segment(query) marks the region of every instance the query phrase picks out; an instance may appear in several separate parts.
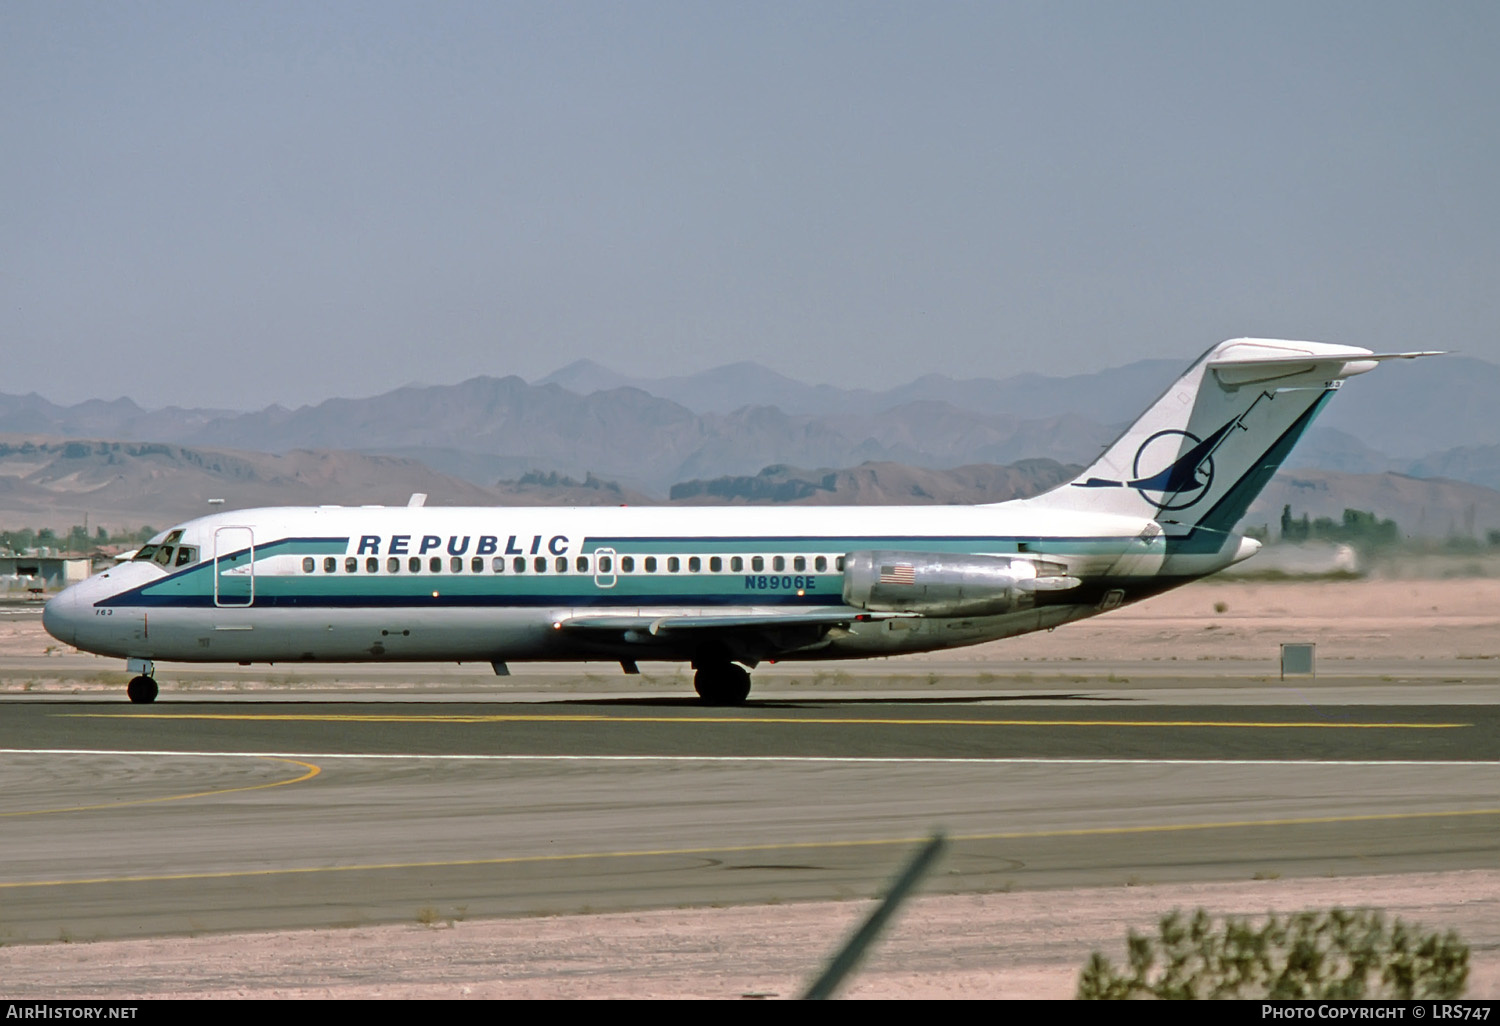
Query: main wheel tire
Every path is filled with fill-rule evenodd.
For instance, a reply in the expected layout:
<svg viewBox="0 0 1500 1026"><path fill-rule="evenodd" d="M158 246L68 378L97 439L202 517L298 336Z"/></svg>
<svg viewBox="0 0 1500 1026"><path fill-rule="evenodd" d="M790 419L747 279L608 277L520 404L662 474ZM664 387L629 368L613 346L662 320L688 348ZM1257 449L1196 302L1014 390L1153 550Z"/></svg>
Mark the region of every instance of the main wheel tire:
<svg viewBox="0 0 1500 1026"><path fill-rule="evenodd" d="M751 680L748 671L733 663L703 665L696 671L694 681L695 689L704 704L715 706L735 706L745 703L751 688Z"/></svg>
<svg viewBox="0 0 1500 1026"><path fill-rule="evenodd" d="M127 696L132 703L143 704L154 702L158 695L158 686L152 677L141 675L132 679L127 686Z"/></svg>

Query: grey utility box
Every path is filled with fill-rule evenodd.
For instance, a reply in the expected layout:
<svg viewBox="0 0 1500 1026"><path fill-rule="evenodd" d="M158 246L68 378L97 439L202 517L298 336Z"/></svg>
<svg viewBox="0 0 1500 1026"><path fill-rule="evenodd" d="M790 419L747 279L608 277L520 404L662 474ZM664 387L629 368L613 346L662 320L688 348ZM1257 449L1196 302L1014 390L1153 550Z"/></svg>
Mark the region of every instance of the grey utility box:
<svg viewBox="0 0 1500 1026"><path fill-rule="evenodd" d="M1283 679L1290 675L1298 675L1315 676L1315 644L1307 643L1282 643L1281 647L1281 675Z"/></svg>

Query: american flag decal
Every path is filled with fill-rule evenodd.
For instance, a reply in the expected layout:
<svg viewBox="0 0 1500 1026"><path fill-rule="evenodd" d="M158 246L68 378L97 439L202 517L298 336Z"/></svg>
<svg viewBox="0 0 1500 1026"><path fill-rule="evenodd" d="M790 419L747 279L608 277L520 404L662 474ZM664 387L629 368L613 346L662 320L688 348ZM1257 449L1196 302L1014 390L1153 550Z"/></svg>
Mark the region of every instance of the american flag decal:
<svg viewBox="0 0 1500 1026"><path fill-rule="evenodd" d="M892 565L883 565L880 569L879 583L887 584L914 585L915 580L914 568L913 564L899 563Z"/></svg>

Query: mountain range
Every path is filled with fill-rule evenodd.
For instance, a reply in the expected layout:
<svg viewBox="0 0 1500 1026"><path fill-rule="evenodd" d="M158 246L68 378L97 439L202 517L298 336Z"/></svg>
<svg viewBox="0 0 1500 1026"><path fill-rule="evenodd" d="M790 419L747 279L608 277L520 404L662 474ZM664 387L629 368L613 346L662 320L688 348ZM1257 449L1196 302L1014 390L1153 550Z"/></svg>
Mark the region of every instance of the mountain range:
<svg viewBox="0 0 1500 1026"><path fill-rule="evenodd" d="M533 384L516 377L476 377L450 386L409 386L363 399L336 398L294 410L274 405L252 413L175 407L147 411L127 398L59 406L36 395L0 395L0 431L78 438L171 442L275 453L300 448L343 449L411 458L482 485L540 468L580 477L591 471L658 495L683 479L754 473L771 464L848 467L874 459L931 468L1039 457L1084 463L1157 394L1179 366L1175 361L1143 360L1113 370L1065 377L1022 374L1000 379L930 376L881 392L802 383L746 362L678 378L630 378L591 362L577 362ZM1490 397L1500 391L1500 367L1479 359L1451 356L1394 365L1350 383L1295 452L1290 465L1363 473L1391 471L1419 476L1444 476L1500 488L1500 420L1489 416Z"/></svg>
<svg viewBox="0 0 1500 1026"><path fill-rule="evenodd" d="M31 436L0 436L0 529L48 526L63 530L74 524L133 530L146 523L162 526L214 509L209 500L221 500L225 509L267 505L366 504L401 505L416 491L428 494L433 505L646 505L663 501L597 477L574 478L554 472L532 472L485 487L435 471L416 460L339 451L296 450L285 454L254 453L161 443L70 441ZM728 476L680 482L667 501L679 505L745 505L934 504L996 502L1040 493L1077 475L1080 466L1030 458L1008 465L984 464L937 470L892 463L867 463L856 467L808 469L776 464L754 475ZM1364 509L1397 521L1409 535L1440 538L1456 534L1479 538L1500 527L1500 492L1467 483L1390 474L1349 474L1318 470L1285 470L1274 477L1245 520L1249 525L1275 525L1285 503L1299 513L1338 519L1345 507Z"/></svg>
<svg viewBox="0 0 1500 1026"><path fill-rule="evenodd" d="M1158 394L1185 361L1144 360L1110 370L1064 377L1033 375L961 379L929 374L887 391L804 384L753 363L734 364L691 375L650 379L624 375L582 360L531 384L518 377L475 377L454 385L411 385L365 399L335 398L293 410L275 405L251 412L175 407L150 411L125 398L60 406L39 396L0 395L0 432L94 446L155 442L191 466L190 452L277 453L284 463L261 465L247 485L258 494L273 480L301 481L308 487L287 491L287 502L316 490L316 461L337 466L340 481L363 501L404 501L404 489L452 493L452 501L522 501L548 490L558 500L577 486L581 500L598 499L602 480L618 491L617 501L724 501L722 481L755 481L777 493L764 469L810 467L848 475L834 488L814 488L796 501L888 494L873 485L860 490L858 468L871 463L917 471L964 470L914 488L936 488L936 501L966 501L980 487L973 466L1006 468L1024 461L1085 464ZM1500 387L1500 367L1475 358L1450 356L1388 366L1350 382L1295 451L1283 474L1325 472L1351 490L1351 474L1446 479L1500 490L1500 422L1488 415L1489 399ZM38 486L54 498L93 480L101 500L115 494L86 474L38 481L14 453L0 461L0 509L44 504ZM165 454L116 448L97 458L163 460ZM400 487L377 488L381 468ZM200 487L225 492L228 486L211 480ZM460 500L463 482L477 490Z"/></svg>

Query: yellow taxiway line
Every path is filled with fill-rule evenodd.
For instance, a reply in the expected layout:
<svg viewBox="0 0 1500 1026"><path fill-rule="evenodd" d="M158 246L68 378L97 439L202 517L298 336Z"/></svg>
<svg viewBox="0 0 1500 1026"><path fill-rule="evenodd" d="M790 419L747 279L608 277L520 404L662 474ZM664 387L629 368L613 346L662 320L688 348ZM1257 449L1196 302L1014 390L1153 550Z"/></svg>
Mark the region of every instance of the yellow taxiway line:
<svg viewBox="0 0 1500 1026"><path fill-rule="evenodd" d="M184 800L280 787L304 782L321 774L321 768L310 763L284 757L259 756L272 761L286 763L302 767L306 772L296 777L260 784L248 785L157 797L96 804L21 811L0 812L0 818L28 816L99 810Z"/></svg>
<svg viewBox="0 0 1500 1026"><path fill-rule="evenodd" d="M28 881L0 882L0 890L84 885L250 878L338 873L497 866L632 858L713 856L772 851L791 851L921 844L929 840L928 836L890 838L772 843L749 845L670 848L512 856L476 859L353 864L342 866L314 866L253 870L239 870ZM1027 831L953 835L948 838L952 843L1096 836L1116 836L1213 830L1432 819L1500 815L1500 808L1291 818Z"/></svg>
<svg viewBox="0 0 1500 1026"><path fill-rule="evenodd" d="M1466 723L1306 721L1121 720L983 719L919 718L706 716L616 716L589 714L433 714L203 713L156 713L122 712L60 714L69 718L111 718L225 721L474 724L520 723L570 723L772 725L839 725L1035 727L1055 726L1076 727L1145 727L1348 729L1455 729L1473 726Z"/></svg>

